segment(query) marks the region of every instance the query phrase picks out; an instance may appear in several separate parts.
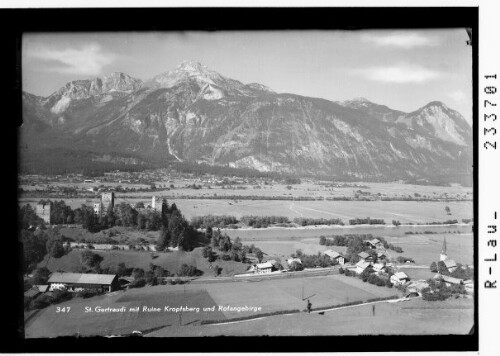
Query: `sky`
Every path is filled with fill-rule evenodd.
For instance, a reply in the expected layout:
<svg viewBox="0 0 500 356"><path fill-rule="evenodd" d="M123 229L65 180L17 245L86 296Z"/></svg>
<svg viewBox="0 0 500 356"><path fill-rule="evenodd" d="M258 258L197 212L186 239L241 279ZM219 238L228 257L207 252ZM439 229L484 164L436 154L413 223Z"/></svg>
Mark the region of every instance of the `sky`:
<svg viewBox="0 0 500 356"><path fill-rule="evenodd" d="M291 93L337 101L363 97L375 103L406 112L414 111L432 101L441 101L462 114L468 122L472 123L472 48L466 45L468 36L464 28L457 29L325 31L261 31L177 32L51 33L28 33L23 36L22 55L23 90L36 95L48 96L72 80L94 78L114 72L122 72L143 80L173 69L183 61L195 60L227 77L246 83L261 83L280 93Z"/></svg>

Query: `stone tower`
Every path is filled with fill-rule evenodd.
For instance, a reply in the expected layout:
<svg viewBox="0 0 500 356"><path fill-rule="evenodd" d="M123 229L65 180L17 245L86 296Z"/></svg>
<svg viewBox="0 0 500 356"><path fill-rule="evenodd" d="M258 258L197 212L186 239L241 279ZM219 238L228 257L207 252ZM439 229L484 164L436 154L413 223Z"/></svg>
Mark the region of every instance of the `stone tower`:
<svg viewBox="0 0 500 356"><path fill-rule="evenodd" d="M447 258L447 253L446 238L444 238L443 243L442 252L441 250L440 257L440 261L445 261Z"/></svg>
<svg viewBox="0 0 500 356"><path fill-rule="evenodd" d="M102 208L102 204L99 200L99 202L95 202L93 206L94 206L94 211L95 215L98 215L96 216L101 217Z"/></svg>
<svg viewBox="0 0 500 356"><path fill-rule="evenodd" d="M110 205L113 209L114 207L114 192L110 192L108 193L102 193L101 198L101 206L102 212L107 213L109 207Z"/></svg>
<svg viewBox="0 0 500 356"><path fill-rule="evenodd" d="M36 209L36 215L41 218L47 223L50 224L50 220L51 206L50 204L37 204Z"/></svg>
<svg viewBox="0 0 500 356"><path fill-rule="evenodd" d="M156 196L152 196L151 208L154 210L159 211L161 211L162 207L162 201L160 197Z"/></svg>

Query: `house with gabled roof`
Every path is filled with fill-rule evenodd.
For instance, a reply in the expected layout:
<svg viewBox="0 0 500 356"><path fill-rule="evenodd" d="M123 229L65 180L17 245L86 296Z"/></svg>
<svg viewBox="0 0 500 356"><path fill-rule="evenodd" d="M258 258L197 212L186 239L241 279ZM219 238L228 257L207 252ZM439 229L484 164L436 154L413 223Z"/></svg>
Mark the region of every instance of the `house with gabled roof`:
<svg viewBox="0 0 500 356"><path fill-rule="evenodd" d="M373 269L375 273L379 274L385 272L385 264L383 263L377 263L373 264Z"/></svg>
<svg viewBox="0 0 500 356"><path fill-rule="evenodd" d="M409 277L403 272L397 272L390 277L391 284L392 283L395 285L401 285L409 281Z"/></svg>
<svg viewBox="0 0 500 356"><path fill-rule="evenodd" d="M369 240L366 241L366 244L373 249L379 248L383 246L381 242L381 241L376 238L375 239Z"/></svg>
<svg viewBox="0 0 500 356"><path fill-rule="evenodd" d="M81 291L87 289L100 290L104 292L109 292L119 289L118 277L114 274L96 274L88 273L90 274L74 273L65 273L55 272L50 277L48 281L49 289L51 291L58 289L66 289L69 291Z"/></svg>
<svg viewBox="0 0 500 356"><path fill-rule="evenodd" d="M457 265L455 261L452 259L447 259L443 261L447 269L450 273L456 270L457 269Z"/></svg>
<svg viewBox="0 0 500 356"><path fill-rule="evenodd" d="M272 265L268 260L268 262L257 264L255 269L255 273L260 274L268 273L272 272L273 267L273 263Z"/></svg>
<svg viewBox="0 0 500 356"><path fill-rule="evenodd" d="M363 260L360 260L356 265L356 273L359 274L363 273L366 269L371 267L371 265L370 263Z"/></svg>
<svg viewBox="0 0 500 356"><path fill-rule="evenodd" d="M325 251L324 250L323 254L329 256L331 260L337 263L337 264L344 265L345 261L345 260L344 256L340 253L331 249L329 249Z"/></svg>
<svg viewBox="0 0 500 356"><path fill-rule="evenodd" d="M374 258L369 254L363 251L363 252L358 253L358 257L359 256L361 260L371 263L374 262Z"/></svg>

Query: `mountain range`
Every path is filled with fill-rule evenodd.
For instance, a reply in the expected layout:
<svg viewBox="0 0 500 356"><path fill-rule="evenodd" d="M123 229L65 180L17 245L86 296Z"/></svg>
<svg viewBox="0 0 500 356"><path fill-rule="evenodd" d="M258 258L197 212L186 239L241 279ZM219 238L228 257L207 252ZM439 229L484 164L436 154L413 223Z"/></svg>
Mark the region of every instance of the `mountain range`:
<svg viewBox="0 0 500 356"><path fill-rule="evenodd" d="M472 129L461 114L440 102L432 102L410 113L391 109L362 98L339 102L287 93L278 93L259 83L244 84L237 80L227 78L197 62L187 60L175 68L145 81L117 72L100 78L72 81L46 98L23 92L23 125L20 131L21 159L29 159L30 154L53 150L79 150L92 152L97 158L101 156L131 157L144 162L192 162L309 176L319 174L326 176L384 180L407 179L424 179L441 176L455 176L472 175Z"/></svg>

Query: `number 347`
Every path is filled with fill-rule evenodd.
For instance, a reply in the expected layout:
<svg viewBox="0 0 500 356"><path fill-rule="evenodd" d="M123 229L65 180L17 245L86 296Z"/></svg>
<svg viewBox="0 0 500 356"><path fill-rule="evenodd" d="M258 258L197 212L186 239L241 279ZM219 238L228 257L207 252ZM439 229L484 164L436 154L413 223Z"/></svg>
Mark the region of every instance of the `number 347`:
<svg viewBox="0 0 500 356"><path fill-rule="evenodd" d="M72 307L56 307L56 313L69 313L71 308Z"/></svg>

